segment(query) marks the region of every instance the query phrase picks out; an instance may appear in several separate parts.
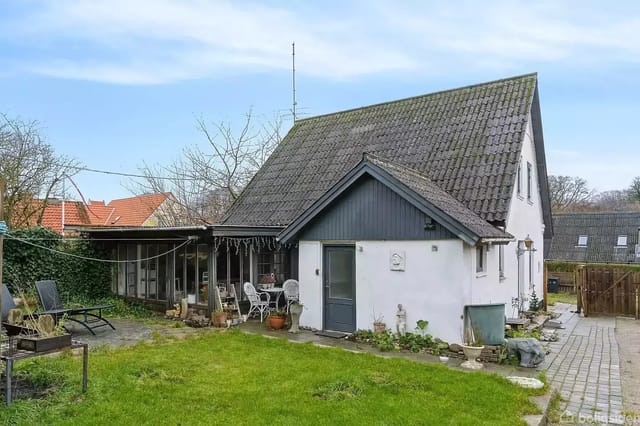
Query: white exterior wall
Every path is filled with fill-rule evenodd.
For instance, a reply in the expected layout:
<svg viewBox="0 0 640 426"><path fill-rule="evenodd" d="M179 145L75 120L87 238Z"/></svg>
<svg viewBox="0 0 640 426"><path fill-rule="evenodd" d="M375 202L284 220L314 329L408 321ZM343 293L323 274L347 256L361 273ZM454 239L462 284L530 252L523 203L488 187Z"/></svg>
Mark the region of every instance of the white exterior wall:
<svg viewBox="0 0 640 426"><path fill-rule="evenodd" d="M300 300L304 306L303 312L300 318L300 325L317 329L323 329L323 312L322 263L322 244L317 241L300 241L298 254L299 258L299 294Z"/></svg>
<svg viewBox="0 0 640 426"><path fill-rule="evenodd" d="M521 164L522 190L520 195L517 194L517 182L513 189L512 200L506 223L506 231L512 235L518 240L522 241L528 236L533 240L532 265L533 275L529 275L529 252L525 252L521 258L523 269L522 279L525 296L528 299L534 287L539 300L543 298L543 277L544 261L543 257L544 239L544 224L537 168L537 161L533 141L533 134L531 124L531 116L528 122L521 155ZM518 297L518 271L517 242L513 242L504 248L505 258L504 284L510 289L513 297ZM527 162L532 163L532 189L531 200L527 199ZM524 303L525 309L529 303Z"/></svg>
<svg viewBox="0 0 640 426"><path fill-rule="evenodd" d="M464 296L470 286L462 240L436 240L432 241L356 241L356 329L372 329L373 315L382 315L388 327L395 330L397 305L401 303L407 312L407 331L413 331L418 320L423 319L429 321L428 333L450 342L460 342L462 333L462 315L468 299ZM323 325L322 246L319 242L301 241L299 245L299 266L300 298L305 307L301 320L301 325L321 329ZM390 256L393 251L405 251L405 271L390 271ZM437 247L437 251L432 250L433 246Z"/></svg>

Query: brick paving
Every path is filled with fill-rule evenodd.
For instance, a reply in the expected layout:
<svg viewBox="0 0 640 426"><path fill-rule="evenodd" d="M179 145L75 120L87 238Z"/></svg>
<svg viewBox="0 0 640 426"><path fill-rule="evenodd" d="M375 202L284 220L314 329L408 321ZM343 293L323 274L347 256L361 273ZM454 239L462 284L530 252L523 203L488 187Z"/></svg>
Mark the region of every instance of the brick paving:
<svg viewBox="0 0 640 426"><path fill-rule="evenodd" d="M560 340L549 344L550 351L543 366L547 371L547 377L550 382L560 393L561 397L562 422L606 424L624 424L620 370L620 361L617 341L615 337L615 318L603 317L586 318L572 312L575 306L558 303L557 311L561 312L560 320L566 328L557 330Z"/></svg>

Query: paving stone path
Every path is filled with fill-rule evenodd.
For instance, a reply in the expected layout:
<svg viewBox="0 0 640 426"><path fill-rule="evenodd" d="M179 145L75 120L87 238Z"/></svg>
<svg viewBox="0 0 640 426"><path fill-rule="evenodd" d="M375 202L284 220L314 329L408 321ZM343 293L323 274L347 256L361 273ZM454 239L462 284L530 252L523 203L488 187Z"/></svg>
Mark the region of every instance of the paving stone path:
<svg viewBox="0 0 640 426"><path fill-rule="evenodd" d="M624 424L620 370L620 361L615 333L615 318L600 317L586 318L572 312L575 306L558 303L557 311L561 312L560 320L566 328L558 330L560 340L549 344L550 353L545 360L544 367L547 371L547 378L560 393L562 398L561 406L562 414L561 421L565 422L607 424Z"/></svg>

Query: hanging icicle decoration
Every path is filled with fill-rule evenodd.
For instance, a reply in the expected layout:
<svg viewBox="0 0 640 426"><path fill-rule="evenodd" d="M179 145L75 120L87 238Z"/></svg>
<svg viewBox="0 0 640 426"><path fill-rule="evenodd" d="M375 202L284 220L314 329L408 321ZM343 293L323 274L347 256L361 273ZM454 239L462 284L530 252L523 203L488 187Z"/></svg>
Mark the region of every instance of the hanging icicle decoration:
<svg viewBox="0 0 640 426"><path fill-rule="evenodd" d="M242 238L238 237L214 237L213 246L214 249L217 253L224 243L228 252L231 248L235 249L235 254L239 255L244 245L244 254L248 255L251 249L259 252L266 248L269 251L278 251L283 248L288 249L292 247L290 243L283 244L276 240L275 237L255 236L257 237L246 237Z"/></svg>

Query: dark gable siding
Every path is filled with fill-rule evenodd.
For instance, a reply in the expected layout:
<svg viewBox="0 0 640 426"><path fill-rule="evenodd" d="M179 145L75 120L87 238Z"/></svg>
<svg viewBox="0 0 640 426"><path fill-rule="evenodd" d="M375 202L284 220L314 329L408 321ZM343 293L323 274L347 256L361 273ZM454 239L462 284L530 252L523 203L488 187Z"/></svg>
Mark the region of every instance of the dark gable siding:
<svg viewBox="0 0 640 426"><path fill-rule="evenodd" d="M402 198L379 181L367 176L361 179L332 205L327 209L302 232L299 240L428 240L456 238L457 237L437 223L434 230L425 230L425 223L429 218L422 212Z"/></svg>

